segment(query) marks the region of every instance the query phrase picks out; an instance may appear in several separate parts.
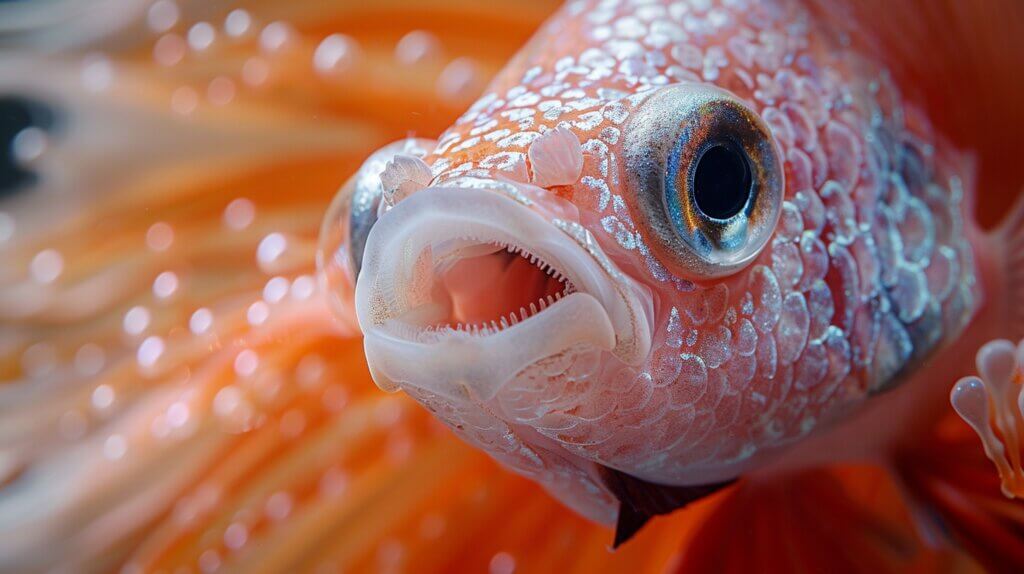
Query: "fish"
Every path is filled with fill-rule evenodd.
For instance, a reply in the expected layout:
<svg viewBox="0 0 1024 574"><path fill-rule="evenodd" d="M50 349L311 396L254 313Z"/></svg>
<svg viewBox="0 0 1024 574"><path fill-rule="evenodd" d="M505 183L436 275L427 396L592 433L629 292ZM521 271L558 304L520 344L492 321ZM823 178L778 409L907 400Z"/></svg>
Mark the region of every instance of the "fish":
<svg viewBox="0 0 1024 574"><path fill-rule="evenodd" d="M417 6L308 3L202 6L168 0L118 0L119 10L86 10L73 22L33 4L0 5L0 110L8 112L12 154L0 173L0 292L0 571L423 571L1017 571L1024 562L1021 518L1013 404L1020 368L1013 358L1021 330L1019 156L1022 9L1012 1L987 6L818 0L577 0L472 6L441 0Z"/></svg>
<svg viewBox="0 0 1024 574"><path fill-rule="evenodd" d="M381 149L341 195L329 219L350 242L326 246L329 273L354 284L355 309L373 379L386 391L405 391L466 440L514 470L539 481L563 502L595 521L617 525L616 546L631 538L653 515L664 514L746 477L855 459L890 445L949 388L934 384L992 335L1021 336L1018 266L1001 249L1016 252L1022 229L1017 207L1000 230L986 236L970 214L976 192L966 159L906 97L888 69L838 32L822 33L832 24L801 2L568 2L457 122L435 141L412 140Z"/></svg>

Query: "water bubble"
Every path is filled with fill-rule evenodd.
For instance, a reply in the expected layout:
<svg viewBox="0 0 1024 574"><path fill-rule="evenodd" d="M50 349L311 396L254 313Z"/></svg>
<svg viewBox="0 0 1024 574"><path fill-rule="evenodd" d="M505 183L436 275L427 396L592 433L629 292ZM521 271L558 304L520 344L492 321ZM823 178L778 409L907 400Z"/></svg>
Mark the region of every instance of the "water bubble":
<svg viewBox="0 0 1024 574"><path fill-rule="evenodd" d="M269 317L270 311L269 307L264 301L258 301L251 304L247 310L247 320L251 326L256 326L261 325L266 322Z"/></svg>
<svg viewBox="0 0 1024 574"><path fill-rule="evenodd" d="M0 243L6 242L12 238L16 229L16 225L13 216L5 212L0 212Z"/></svg>
<svg viewBox="0 0 1024 574"><path fill-rule="evenodd" d="M173 111L181 115L190 115L198 106L199 100L199 96L194 88L187 86L182 86L177 88L172 92L171 99L171 107Z"/></svg>
<svg viewBox="0 0 1024 574"><path fill-rule="evenodd" d="M142 306L135 306L128 310L123 319L123 328L126 333L130 335L139 335L145 332L149 326L151 321L151 315L148 309Z"/></svg>
<svg viewBox="0 0 1024 574"><path fill-rule="evenodd" d="M327 75L340 73L350 68L356 59L358 47L353 39L343 34L332 34L324 39L315 50L313 58L314 67L317 72Z"/></svg>
<svg viewBox="0 0 1024 574"><path fill-rule="evenodd" d="M279 52L283 49L293 40L294 32L290 25L281 21L276 21L267 25L261 32L259 41L261 49L265 52L271 54Z"/></svg>
<svg viewBox="0 0 1024 574"><path fill-rule="evenodd" d="M317 287L315 279L309 275L301 275L294 280L291 287L291 294L294 299L299 300L307 300L314 294Z"/></svg>
<svg viewBox="0 0 1024 574"><path fill-rule="evenodd" d="M211 574L219 569L221 565L221 558L217 551L211 549L203 552L198 559L198 563L201 571L205 574Z"/></svg>
<svg viewBox="0 0 1024 574"><path fill-rule="evenodd" d="M224 212L223 219L226 225L233 230L241 230L251 225L255 217L255 206L250 200L243 198L237 198L229 203Z"/></svg>
<svg viewBox="0 0 1024 574"><path fill-rule="evenodd" d="M55 348L49 343L41 342L29 346L23 353L21 357L22 368L26 375L32 378L38 379L48 376L56 370L57 364L57 356Z"/></svg>
<svg viewBox="0 0 1024 574"><path fill-rule="evenodd" d="M291 495L286 492L279 491L269 497L265 505L265 512L268 518L272 520L279 521L287 517L290 513L294 504Z"/></svg>
<svg viewBox="0 0 1024 574"><path fill-rule="evenodd" d="M269 76L270 69L266 61L258 57L251 57L244 62L242 69L242 80L248 85L254 87L260 86L266 82Z"/></svg>
<svg viewBox="0 0 1024 574"><path fill-rule="evenodd" d="M157 414L152 420L150 426L150 431L153 437L159 439L167 438L170 435L171 431L170 425L168 424L166 415L162 414Z"/></svg>
<svg viewBox="0 0 1024 574"><path fill-rule="evenodd" d="M123 458L127 450L127 441L121 434L112 434L104 441L103 452L105 457L111 460L117 460Z"/></svg>
<svg viewBox="0 0 1024 574"><path fill-rule="evenodd" d="M325 361L320 355L311 354L302 357L297 364L295 370L295 380L299 387L305 390L309 390L317 388L322 381L326 365Z"/></svg>
<svg viewBox="0 0 1024 574"><path fill-rule="evenodd" d="M173 244L174 238L174 233L173 229L168 223L162 222L156 222L147 230L146 237L146 246L153 251L159 252L166 251Z"/></svg>
<svg viewBox="0 0 1024 574"><path fill-rule="evenodd" d="M106 90L112 85L114 77L114 69L113 64L106 56L96 53L85 56L81 72L81 80L84 87L88 90L94 92L100 92Z"/></svg>
<svg viewBox="0 0 1024 574"><path fill-rule="evenodd" d="M266 283L263 292L263 298L266 302L271 304L278 303L288 294L290 283L287 278L280 276L275 276Z"/></svg>
<svg viewBox="0 0 1024 574"><path fill-rule="evenodd" d="M188 30L187 39L189 46L196 51L205 51L212 45L216 37L216 29L208 22L202 21L195 24Z"/></svg>
<svg viewBox="0 0 1024 574"><path fill-rule="evenodd" d="M155 32L164 32L174 27L180 17L180 13L177 4L170 0L156 0L150 7L147 13L147 23L150 29Z"/></svg>
<svg viewBox="0 0 1024 574"><path fill-rule="evenodd" d="M229 426L230 430L234 432L243 432L250 429L254 415L254 409L249 401L238 387L230 385L219 390L215 396L212 403L214 414Z"/></svg>
<svg viewBox="0 0 1024 574"><path fill-rule="evenodd" d="M192 333L199 335L207 333L212 326L213 318L212 312L206 308L199 308L191 316L189 322L189 327Z"/></svg>
<svg viewBox="0 0 1024 574"><path fill-rule="evenodd" d="M27 165L39 159L48 147L48 139L45 131L35 126L22 129L14 138L11 142L11 154L16 161L23 165Z"/></svg>
<svg viewBox="0 0 1024 574"><path fill-rule="evenodd" d="M248 11L241 9L234 9L225 17L224 29L227 34L232 37L237 38L244 36L250 31L252 24L252 18Z"/></svg>
<svg viewBox="0 0 1024 574"><path fill-rule="evenodd" d="M170 271L164 271L157 276L153 284L153 294L159 299L166 299L175 294L179 286L179 281L177 275Z"/></svg>
<svg viewBox="0 0 1024 574"><path fill-rule="evenodd" d="M349 395L346 389L338 385L333 385L325 389L322 398L322 403L327 410L335 413L341 411L347 404Z"/></svg>
<svg viewBox="0 0 1024 574"><path fill-rule="evenodd" d="M396 571L402 560L405 552L403 544L397 540L387 540L382 543L378 549L377 558L381 571Z"/></svg>
<svg viewBox="0 0 1024 574"><path fill-rule="evenodd" d="M395 49L395 57L398 62L405 65L410 65L417 64L436 56L440 53L440 44L436 37L428 32L420 30L416 30L408 33L400 39Z"/></svg>
<svg viewBox="0 0 1024 574"><path fill-rule="evenodd" d="M234 368L236 375L243 377L248 377L254 374L259 365L259 357L257 353L250 349L245 349L238 353L234 362Z"/></svg>
<svg viewBox="0 0 1024 574"><path fill-rule="evenodd" d="M286 237L281 233L275 232L265 236L258 246L257 251L257 261L262 266L269 265L279 258L286 251L288 243Z"/></svg>
<svg viewBox="0 0 1024 574"><path fill-rule="evenodd" d="M506 552L499 552L493 556L489 564L489 570L490 574L512 574L515 572L516 564L514 557L510 554Z"/></svg>
<svg viewBox="0 0 1024 574"><path fill-rule="evenodd" d="M166 415L167 424L174 428L180 428L186 425L190 418L190 410L187 404L181 401L177 401L168 407Z"/></svg>
<svg viewBox="0 0 1024 574"><path fill-rule="evenodd" d="M224 77L219 77L213 79L208 86L207 91L207 98L212 104L220 106L226 105L233 100L236 92L235 84L231 79Z"/></svg>
<svg viewBox="0 0 1024 574"><path fill-rule="evenodd" d="M319 482L319 491L321 496L325 498L329 498L337 496L344 492L348 484L348 476L342 471L335 467L331 467L324 473Z"/></svg>
<svg viewBox="0 0 1024 574"><path fill-rule="evenodd" d="M476 91L480 78L477 64L472 59L463 57L453 60L443 69L437 80L436 89L439 96L450 101L460 101L472 96Z"/></svg>
<svg viewBox="0 0 1024 574"><path fill-rule="evenodd" d="M30 264L30 273L34 281L43 284L48 284L53 282L63 273L64 263L63 258L60 253L53 249L46 249L36 254Z"/></svg>
<svg viewBox="0 0 1024 574"><path fill-rule="evenodd" d="M186 41L179 34L166 34L158 39L154 45L153 50L153 55L154 61L163 66L169 67L178 64L184 59L187 49Z"/></svg>
<svg viewBox="0 0 1024 574"><path fill-rule="evenodd" d="M236 522L231 524L226 528L224 536L224 545L233 550L239 550L244 546L248 539L248 529L242 524Z"/></svg>
<svg viewBox="0 0 1024 574"><path fill-rule="evenodd" d="M165 350L165 344L163 338L156 336L150 336L145 339L139 347L137 353L137 361L142 368L149 368L154 366L163 354Z"/></svg>
<svg viewBox="0 0 1024 574"><path fill-rule="evenodd" d="M114 389L109 384L101 384L94 389L91 396L91 403L94 409L98 411L103 411L109 409L114 403L116 396Z"/></svg>
<svg viewBox="0 0 1024 574"><path fill-rule="evenodd" d="M74 362L75 369L83 376L95 376L102 370L105 364L106 358L104 350L98 345L93 343L87 343L78 349L75 355Z"/></svg>

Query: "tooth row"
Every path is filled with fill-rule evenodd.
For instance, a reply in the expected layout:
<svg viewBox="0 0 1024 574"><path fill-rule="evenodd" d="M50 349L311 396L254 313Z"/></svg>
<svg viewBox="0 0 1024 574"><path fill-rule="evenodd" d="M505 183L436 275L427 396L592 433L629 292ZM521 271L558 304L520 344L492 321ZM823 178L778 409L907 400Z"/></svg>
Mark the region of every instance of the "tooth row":
<svg viewBox="0 0 1024 574"><path fill-rule="evenodd" d="M506 316L488 323L468 325L460 323L454 325L428 326L422 331L421 336L425 338L458 332L473 335L485 335L499 332L529 318L546 309L564 296L568 294L568 291L563 291L539 300L530 304L528 309L522 306L518 312L513 312Z"/></svg>
<svg viewBox="0 0 1024 574"><path fill-rule="evenodd" d="M516 254L521 255L531 263L539 268L548 275L563 283L568 282L563 274L538 256L525 250L521 247L509 244L505 244L499 243L499 245L503 245L506 251L512 254Z"/></svg>
<svg viewBox="0 0 1024 574"><path fill-rule="evenodd" d="M575 292L575 286L559 271L537 256L516 245L497 242L498 247L502 247L509 253L522 256L550 276L563 283L563 290L554 295L550 295L529 305L529 309L521 307L518 312L514 311L507 316L487 323L470 325L462 324L451 325L429 326L420 332L421 339L440 337L452 333L463 333L473 335L486 335L498 332L527 319L550 306L565 296ZM481 242L480 238L467 236L459 239Z"/></svg>
<svg viewBox="0 0 1024 574"><path fill-rule="evenodd" d="M519 246L498 241L492 241L492 243L504 248L509 253L522 255L532 264L538 267L548 275L563 283L568 283L568 279L559 271L546 262L536 255ZM484 241L479 238L471 236L459 237L459 239L473 241Z"/></svg>

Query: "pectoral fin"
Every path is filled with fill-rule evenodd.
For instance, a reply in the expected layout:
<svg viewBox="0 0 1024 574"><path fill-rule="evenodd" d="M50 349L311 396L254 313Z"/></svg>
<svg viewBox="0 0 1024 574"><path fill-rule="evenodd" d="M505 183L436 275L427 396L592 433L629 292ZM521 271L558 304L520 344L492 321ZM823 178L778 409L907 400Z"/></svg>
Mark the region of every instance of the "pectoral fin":
<svg viewBox="0 0 1024 574"><path fill-rule="evenodd" d="M630 539L654 516L668 514L693 502L710 495L732 484L735 480L702 485L682 486L670 486L651 483L605 466L599 466L599 473L606 487L616 496L620 504L613 547L617 548Z"/></svg>

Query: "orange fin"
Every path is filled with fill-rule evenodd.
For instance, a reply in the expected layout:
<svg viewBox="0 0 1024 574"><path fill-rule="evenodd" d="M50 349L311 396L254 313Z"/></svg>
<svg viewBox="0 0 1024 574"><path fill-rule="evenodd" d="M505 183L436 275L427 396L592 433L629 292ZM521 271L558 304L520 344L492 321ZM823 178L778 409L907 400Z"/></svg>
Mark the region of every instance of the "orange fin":
<svg viewBox="0 0 1024 574"><path fill-rule="evenodd" d="M948 420L932 439L929 448L915 452L901 459L899 469L907 490L914 501L936 524L943 533L973 556L987 571L1011 573L1024 571L1024 504L1019 500L1008 499L1002 494L1000 479L977 440L961 421Z"/></svg>
<svg viewBox="0 0 1024 574"><path fill-rule="evenodd" d="M683 549L676 572L743 572L782 573L805 572L857 573L935 571L942 554L922 546L917 539L908 516L901 512L900 495L884 471L874 468L851 468L816 470L766 483L747 482L731 492Z"/></svg>

